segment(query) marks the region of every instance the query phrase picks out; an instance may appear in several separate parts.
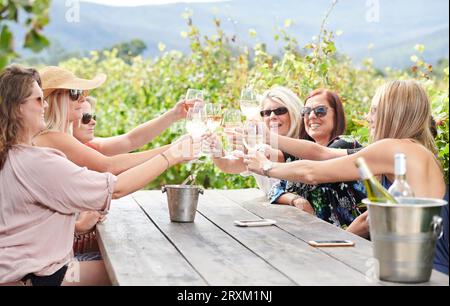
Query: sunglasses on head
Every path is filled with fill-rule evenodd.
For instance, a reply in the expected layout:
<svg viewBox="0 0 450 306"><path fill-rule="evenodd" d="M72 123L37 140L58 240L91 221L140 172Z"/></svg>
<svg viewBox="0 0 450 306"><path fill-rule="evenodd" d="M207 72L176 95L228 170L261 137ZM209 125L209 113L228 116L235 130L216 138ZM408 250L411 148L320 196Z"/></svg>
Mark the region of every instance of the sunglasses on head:
<svg viewBox="0 0 450 306"><path fill-rule="evenodd" d="M285 107L279 107L281 108L265 110L261 111L260 112L261 117L268 117L270 116L272 112L276 115L278 116L283 115L287 113L288 113L288 109Z"/></svg>
<svg viewBox="0 0 450 306"><path fill-rule="evenodd" d="M301 110L301 114L304 118L305 115L308 116L313 112L318 117L323 117L327 115L328 106L318 106L313 108L309 107L303 107Z"/></svg>
<svg viewBox="0 0 450 306"><path fill-rule="evenodd" d="M96 121L96 115L94 115L90 113L84 113L81 120L82 124L89 124L93 118L94 121L95 119Z"/></svg>
<svg viewBox="0 0 450 306"><path fill-rule="evenodd" d="M84 95L84 90L76 89L70 89L69 92L69 96L72 101L78 101L80 97L80 96Z"/></svg>

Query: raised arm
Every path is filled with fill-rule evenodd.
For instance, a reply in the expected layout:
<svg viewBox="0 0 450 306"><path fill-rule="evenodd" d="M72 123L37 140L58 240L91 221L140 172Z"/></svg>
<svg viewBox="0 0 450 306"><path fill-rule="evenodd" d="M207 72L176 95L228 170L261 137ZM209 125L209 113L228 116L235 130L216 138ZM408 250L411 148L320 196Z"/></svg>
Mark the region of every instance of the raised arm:
<svg viewBox="0 0 450 306"><path fill-rule="evenodd" d="M38 146L53 148L59 150L65 154L69 160L81 167L87 167L88 169L100 172L109 172L116 175L121 173L126 170L143 163L157 155L162 151L168 149L168 146L161 148L144 152L123 154L112 156L106 156L83 144L73 137L67 134L58 132L50 132L36 137L35 142Z"/></svg>
<svg viewBox="0 0 450 306"><path fill-rule="evenodd" d="M346 149L339 149L329 148L325 146L322 146L311 141L304 140L300 139L296 139L284 136L279 135L274 133L270 133L271 140L267 143L274 143L278 145L278 149L289 154L303 159L312 160L326 160L340 157L348 155Z"/></svg>
<svg viewBox="0 0 450 306"><path fill-rule="evenodd" d="M309 184L317 184L331 182L335 182L350 181L359 179L359 173L354 163L358 157L364 157L372 172L376 175L393 172L394 153L391 154L391 149L387 148L386 143L380 142L371 145L357 153L352 155L324 161L317 161L303 160L292 162L287 164L279 163L274 163L272 168L269 173L271 177L283 179L290 181L297 181ZM246 160L252 171L257 171L261 172L262 164L268 160L259 155L255 158Z"/></svg>
<svg viewBox="0 0 450 306"><path fill-rule="evenodd" d="M191 137L187 137L180 141L177 142L166 151L140 165L130 169L120 174L114 187L113 198L119 198L136 191L144 187L167 169L172 166L181 162L190 160L197 156L200 151L201 143L199 139L195 140ZM192 141L194 142L191 146Z"/></svg>
<svg viewBox="0 0 450 306"><path fill-rule="evenodd" d="M96 147L102 154L110 156L129 152L138 149L158 136L175 122L186 117L185 101L180 101L175 106L175 107L157 118L146 122L138 126L125 134L117 136L104 138L98 137L89 142Z"/></svg>
<svg viewBox="0 0 450 306"><path fill-rule="evenodd" d="M358 157L364 157L368 165L375 175L386 173L392 173L393 169L393 154L391 160L387 157L389 153L380 154L376 147L369 147L357 153L352 155L324 161L311 161L305 160L293 162L285 165L277 163L270 172L270 175L277 178L282 178L291 181L298 181L309 184L318 184L330 182L337 182L359 180L359 173L354 163Z"/></svg>
<svg viewBox="0 0 450 306"><path fill-rule="evenodd" d="M287 164L279 163L273 164L273 168L269 171L270 176L291 181L298 181L309 184L317 184L331 182L337 182L350 181L359 179L359 173L354 163L358 157L364 157L369 167L374 175L387 175L393 181L394 165L394 155L397 153L407 153L407 175L408 182L418 197L431 197L442 198L445 192L445 185L442 173L432 154L421 145L413 143L408 140L386 139L377 142L352 155L324 161L298 161ZM262 166L267 160L262 154L258 154L255 158L246 158L245 161L251 171L262 173Z"/></svg>

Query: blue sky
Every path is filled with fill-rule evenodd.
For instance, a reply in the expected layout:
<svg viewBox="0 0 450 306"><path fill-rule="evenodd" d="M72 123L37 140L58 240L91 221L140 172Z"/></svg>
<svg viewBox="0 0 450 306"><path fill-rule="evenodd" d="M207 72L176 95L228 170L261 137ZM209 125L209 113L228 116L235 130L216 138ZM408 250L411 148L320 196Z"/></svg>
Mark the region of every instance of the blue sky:
<svg viewBox="0 0 450 306"><path fill-rule="evenodd" d="M102 4L116 6L128 6L151 5L156 5L174 3L187 3L210 2L219 2L222 0L80 0L82 1Z"/></svg>

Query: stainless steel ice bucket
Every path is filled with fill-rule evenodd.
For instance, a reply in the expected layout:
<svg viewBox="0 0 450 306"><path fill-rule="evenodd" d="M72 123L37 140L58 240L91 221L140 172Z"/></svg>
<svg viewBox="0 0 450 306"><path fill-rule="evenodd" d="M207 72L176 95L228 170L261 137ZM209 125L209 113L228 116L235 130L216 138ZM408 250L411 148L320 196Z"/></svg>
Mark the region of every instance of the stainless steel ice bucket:
<svg viewBox="0 0 450 306"><path fill-rule="evenodd" d="M436 242L442 235L443 228L442 224L441 211L442 206L447 205L446 201L436 199L416 198L403 198L399 204L374 203L367 199L362 202L368 205L370 232L373 245L374 256L379 262L379 279L387 281L409 283L417 283L430 281Z"/></svg>
<svg viewBox="0 0 450 306"><path fill-rule="evenodd" d="M169 185L162 187L162 193L167 192L168 205L171 222L194 222L198 201L199 194L203 194L203 189L197 186L183 185Z"/></svg>

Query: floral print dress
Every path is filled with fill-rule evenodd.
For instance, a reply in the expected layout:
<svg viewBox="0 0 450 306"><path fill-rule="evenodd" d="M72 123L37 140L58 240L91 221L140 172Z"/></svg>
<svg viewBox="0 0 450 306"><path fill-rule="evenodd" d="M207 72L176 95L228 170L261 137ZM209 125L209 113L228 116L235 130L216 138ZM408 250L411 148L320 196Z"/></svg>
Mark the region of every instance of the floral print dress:
<svg viewBox="0 0 450 306"><path fill-rule="evenodd" d="M298 182L290 182L283 180L273 187L268 196L272 204L276 204L277 200L285 193L294 193L308 200L311 205L314 209L317 217L344 229L352 223L354 219L366 210L360 204L362 199L366 198L366 194L364 186L362 182L358 181L331 183L327 183L316 185L311 185ZM329 142L328 147L332 148L347 149L349 154L356 152L361 146L357 141L347 136L340 136ZM285 153L285 158L286 162L291 162L299 159Z"/></svg>

